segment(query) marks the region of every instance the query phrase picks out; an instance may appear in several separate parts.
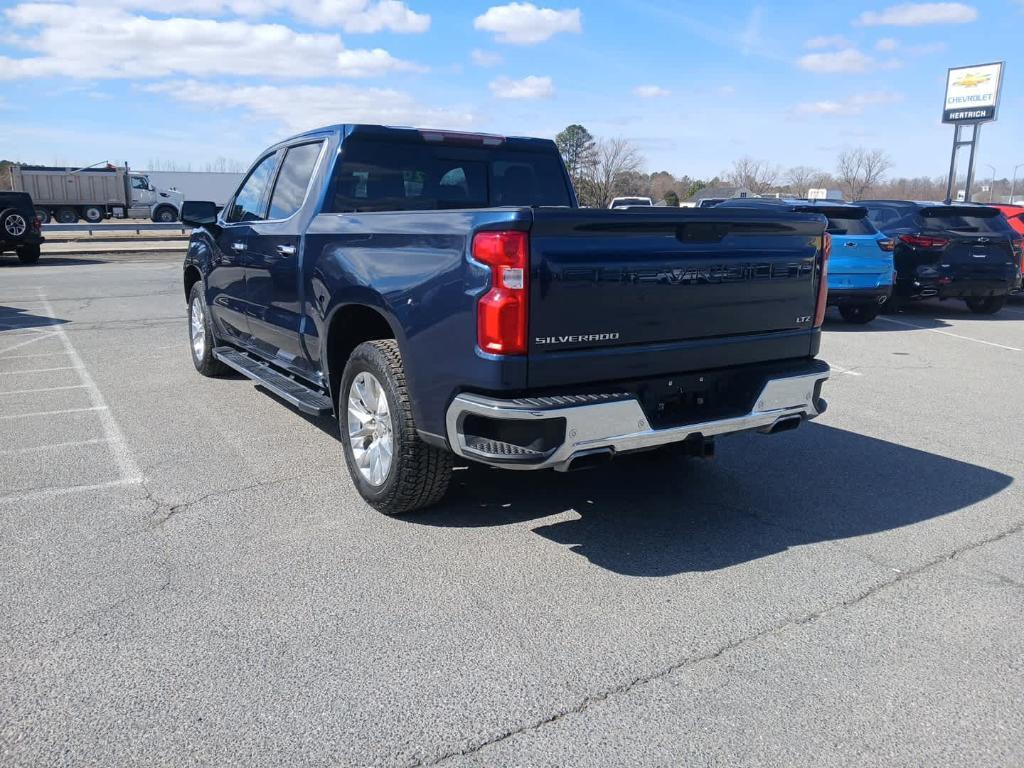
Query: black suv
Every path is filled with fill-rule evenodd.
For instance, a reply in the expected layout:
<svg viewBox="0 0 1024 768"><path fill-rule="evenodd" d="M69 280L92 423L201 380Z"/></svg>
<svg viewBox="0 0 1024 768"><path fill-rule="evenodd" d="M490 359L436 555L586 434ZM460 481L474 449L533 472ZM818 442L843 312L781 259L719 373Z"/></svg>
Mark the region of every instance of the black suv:
<svg viewBox="0 0 1024 768"><path fill-rule="evenodd" d="M41 226L36 214L31 198L27 193L0 191L0 253L12 250L16 252L20 261L25 264L35 263L40 257L40 247L44 239L41 234Z"/></svg>
<svg viewBox="0 0 1024 768"><path fill-rule="evenodd" d="M1019 288L1022 248L1020 236L1013 230L998 209L975 203L944 203L889 200L867 200L857 202L868 210L868 217L877 228L895 240L894 261L896 276L891 304L933 297L963 299L973 313L992 314L1003 308L1009 293Z"/></svg>

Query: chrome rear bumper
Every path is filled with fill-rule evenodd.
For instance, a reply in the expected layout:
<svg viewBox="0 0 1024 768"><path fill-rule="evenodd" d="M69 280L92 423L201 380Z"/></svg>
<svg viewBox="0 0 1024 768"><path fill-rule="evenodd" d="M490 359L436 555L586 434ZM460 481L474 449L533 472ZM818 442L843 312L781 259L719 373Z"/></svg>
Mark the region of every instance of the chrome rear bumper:
<svg viewBox="0 0 1024 768"><path fill-rule="evenodd" d="M796 425L802 420L814 418L824 411L825 403L817 397L820 383L830 376L826 368L809 374L771 379L764 385L751 412L741 416L660 429L652 428L640 404L635 397L625 395L617 397L576 396L507 400L466 393L457 396L449 406L446 417L447 437L454 452L460 456L509 469L555 469L565 472L576 459L598 453L612 454L647 449L696 437L709 438L720 435L756 430L767 433ZM500 420L536 420L562 418L566 421L564 442L553 449L525 457L521 454L507 458L483 453L469 445L462 425L469 414Z"/></svg>

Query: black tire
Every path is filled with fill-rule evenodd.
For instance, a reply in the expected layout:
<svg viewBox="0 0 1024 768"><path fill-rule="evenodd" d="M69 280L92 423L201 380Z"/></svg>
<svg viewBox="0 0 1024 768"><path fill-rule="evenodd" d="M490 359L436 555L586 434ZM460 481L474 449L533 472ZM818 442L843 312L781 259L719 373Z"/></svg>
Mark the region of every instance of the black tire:
<svg viewBox="0 0 1024 768"><path fill-rule="evenodd" d="M11 240L16 240L21 238L28 232L32 225L31 219L25 214L14 208L10 208L0 211L0 239Z"/></svg>
<svg viewBox="0 0 1024 768"><path fill-rule="evenodd" d="M84 218L86 222L94 224L101 222L105 216L105 212L100 206L86 206L82 208L82 218Z"/></svg>
<svg viewBox="0 0 1024 768"><path fill-rule="evenodd" d="M69 207L61 207L56 210L56 218L59 223L68 224L77 223L79 220L78 212L73 208Z"/></svg>
<svg viewBox="0 0 1024 768"><path fill-rule="evenodd" d="M39 244L25 244L17 248L16 251L20 263L25 264L33 264L39 261L41 253L41 249Z"/></svg>
<svg viewBox="0 0 1024 768"><path fill-rule="evenodd" d="M856 324L865 324L870 322L878 316L881 310L881 305L874 303L866 303L862 304L843 304L838 307L840 313L845 321Z"/></svg>
<svg viewBox="0 0 1024 768"><path fill-rule="evenodd" d="M36 217L39 219L41 224L46 224L50 223L52 217L48 209L41 208L37 207L35 210Z"/></svg>
<svg viewBox="0 0 1024 768"><path fill-rule="evenodd" d="M177 210L170 206L159 206L154 212L152 216L152 221L158 223L170 223L178 220Z"/></svg>
<svg viewBox="0 0 1024 768"><path fill-rule="evenodd" d="M397 342L393 340L377 340L360 344L352 353L343 373L337 399L339 425L349 474L362 497L377 510L388 515L398 515L422 509L440 501L447 491L453 467L453 455L446 450L427 445L419 437L415 428L401 355ZM356 462L348 426L348 398L354 380L361 372L368 372L379 382L386 399L391 418L392 455L390 470L379 485L372 484L363 475Z"/></svg>
<svg viewBox="0 0 1024 768"><path fill-rule="evenodd" d="M217 344L203 290L203 283L200 279L192 287L189 294L188 315L189 346L193 362L197 371L204 376L211 377L218 377L227 372L228 368L213 356L212 351ZM200 351L197 346L193 332L193 315L201 311L201 324L203 328L203 343Z"/></svg>
<svg viewBox="0 0 1024 768"><path fill-rule="evenodd" d="M967 298L965 302L972 313L979 314L994 314L998 312L1005 306L1007 299L1007 294L995 296Z"/></svg>

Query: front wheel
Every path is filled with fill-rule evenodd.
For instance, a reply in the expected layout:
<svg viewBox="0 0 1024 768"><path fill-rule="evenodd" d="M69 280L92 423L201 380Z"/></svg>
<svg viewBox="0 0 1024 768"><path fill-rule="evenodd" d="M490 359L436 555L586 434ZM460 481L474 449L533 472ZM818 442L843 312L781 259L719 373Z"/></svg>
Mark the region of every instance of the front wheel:
<svg viewBox="0 0 1024 768"><path fill-rule="evenodd" d="M39 244L27 244L18 247L16 251L19 262L23 264L33 264L39 261L41 253L41 248Z"/></svg>
<svg viewBox="0 0 1024 768"><path fill-rule="evenodd" d="M984 297L974 297L965 299L966 304L972 313L979 314L994 314L1000 311L1005 305L1008 297L1004 295Z"/></svg>
<svg viewBox="0 0 1024 768"><path fill-rule="evenodd" d="M83 218L89 223L95 224L99 223L103 220L105 213L103 209L97 206L87 206L82 209Z"/></svg>
<svg viewBox="0 0 1024 768"><path fill-rule="evenodd" d="M201 280L193 285L190 292L188 318L190 348L193 362L197 371L204 376L211 377L219 376L227 372L227 367L213 356L213 349L216 343L203 292L203 284Z"/></svg>
<svg viewBox="0 0 1024 768"><path fill-rule="evenodd" d="M178 217L177 212L174 208L167 206L162 206L157 208L152 217L152 221L159 223L170 223L176 221Z"/></svg>
<svg viewBox="0 0 1024 768"><path fill-rule="evenodd" d="M860 324L865 324L870 322L876 318L881 310L881 305L874 303L868 304L844 304L839 306L839 311L844 320L851 323Z"/></svg>
<svg viewBox="0 0 1024 768"><path fill-rule="evenodd" d="M372 507L387 515L397 515L418 510L436 503L445 495L452 474L453 456L448 451L428 445L419 438L414 423L401 355L396 340L379 340L362 343L353 352L344 371L338 395L337 409L347 466L357 490Z"/></svg>

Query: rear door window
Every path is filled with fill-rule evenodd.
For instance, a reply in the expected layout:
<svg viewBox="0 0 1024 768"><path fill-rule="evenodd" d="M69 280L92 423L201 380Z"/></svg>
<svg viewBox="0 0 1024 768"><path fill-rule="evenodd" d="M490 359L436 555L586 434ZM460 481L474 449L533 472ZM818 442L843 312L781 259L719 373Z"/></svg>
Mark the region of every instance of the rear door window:
<svg viewBox="0 0 1024 768"><path fill-rule="evenodd" d="M991 209L991 213L985 209L973 209L977 213L973 215L971 209L960 211L954 208L943 207L921 209L916 216L916 222L922 230L940 230L970 233L995 234L1006 234L1010 228L1004 217L995 209Z"/></svg>
<svg viewBox="0 0 1024 768"><path fill-rule="evenodd" d="M277 157L275 152L263 158L252 171L243 183L232 202L225 219L228 223L232 223L262 220L264 216L264 206L265 194L270 181Z"/></svg>
<svg viewBox="0 0 1024 768"><path fill-rule="evenodd" d="M831 234L839 235L856 236L873 235L877 233L877 230L867 218L848 219L828 217L828 224L827 231Z"/></svg>
<svg viewBox="0 0 1024 768"><path fill-rule="evenodd" d="M299 210L305 198L323 143L317 142L294 146L289 148L282 164L272 195L268 217L272 219L286 219Z"/></svg>

